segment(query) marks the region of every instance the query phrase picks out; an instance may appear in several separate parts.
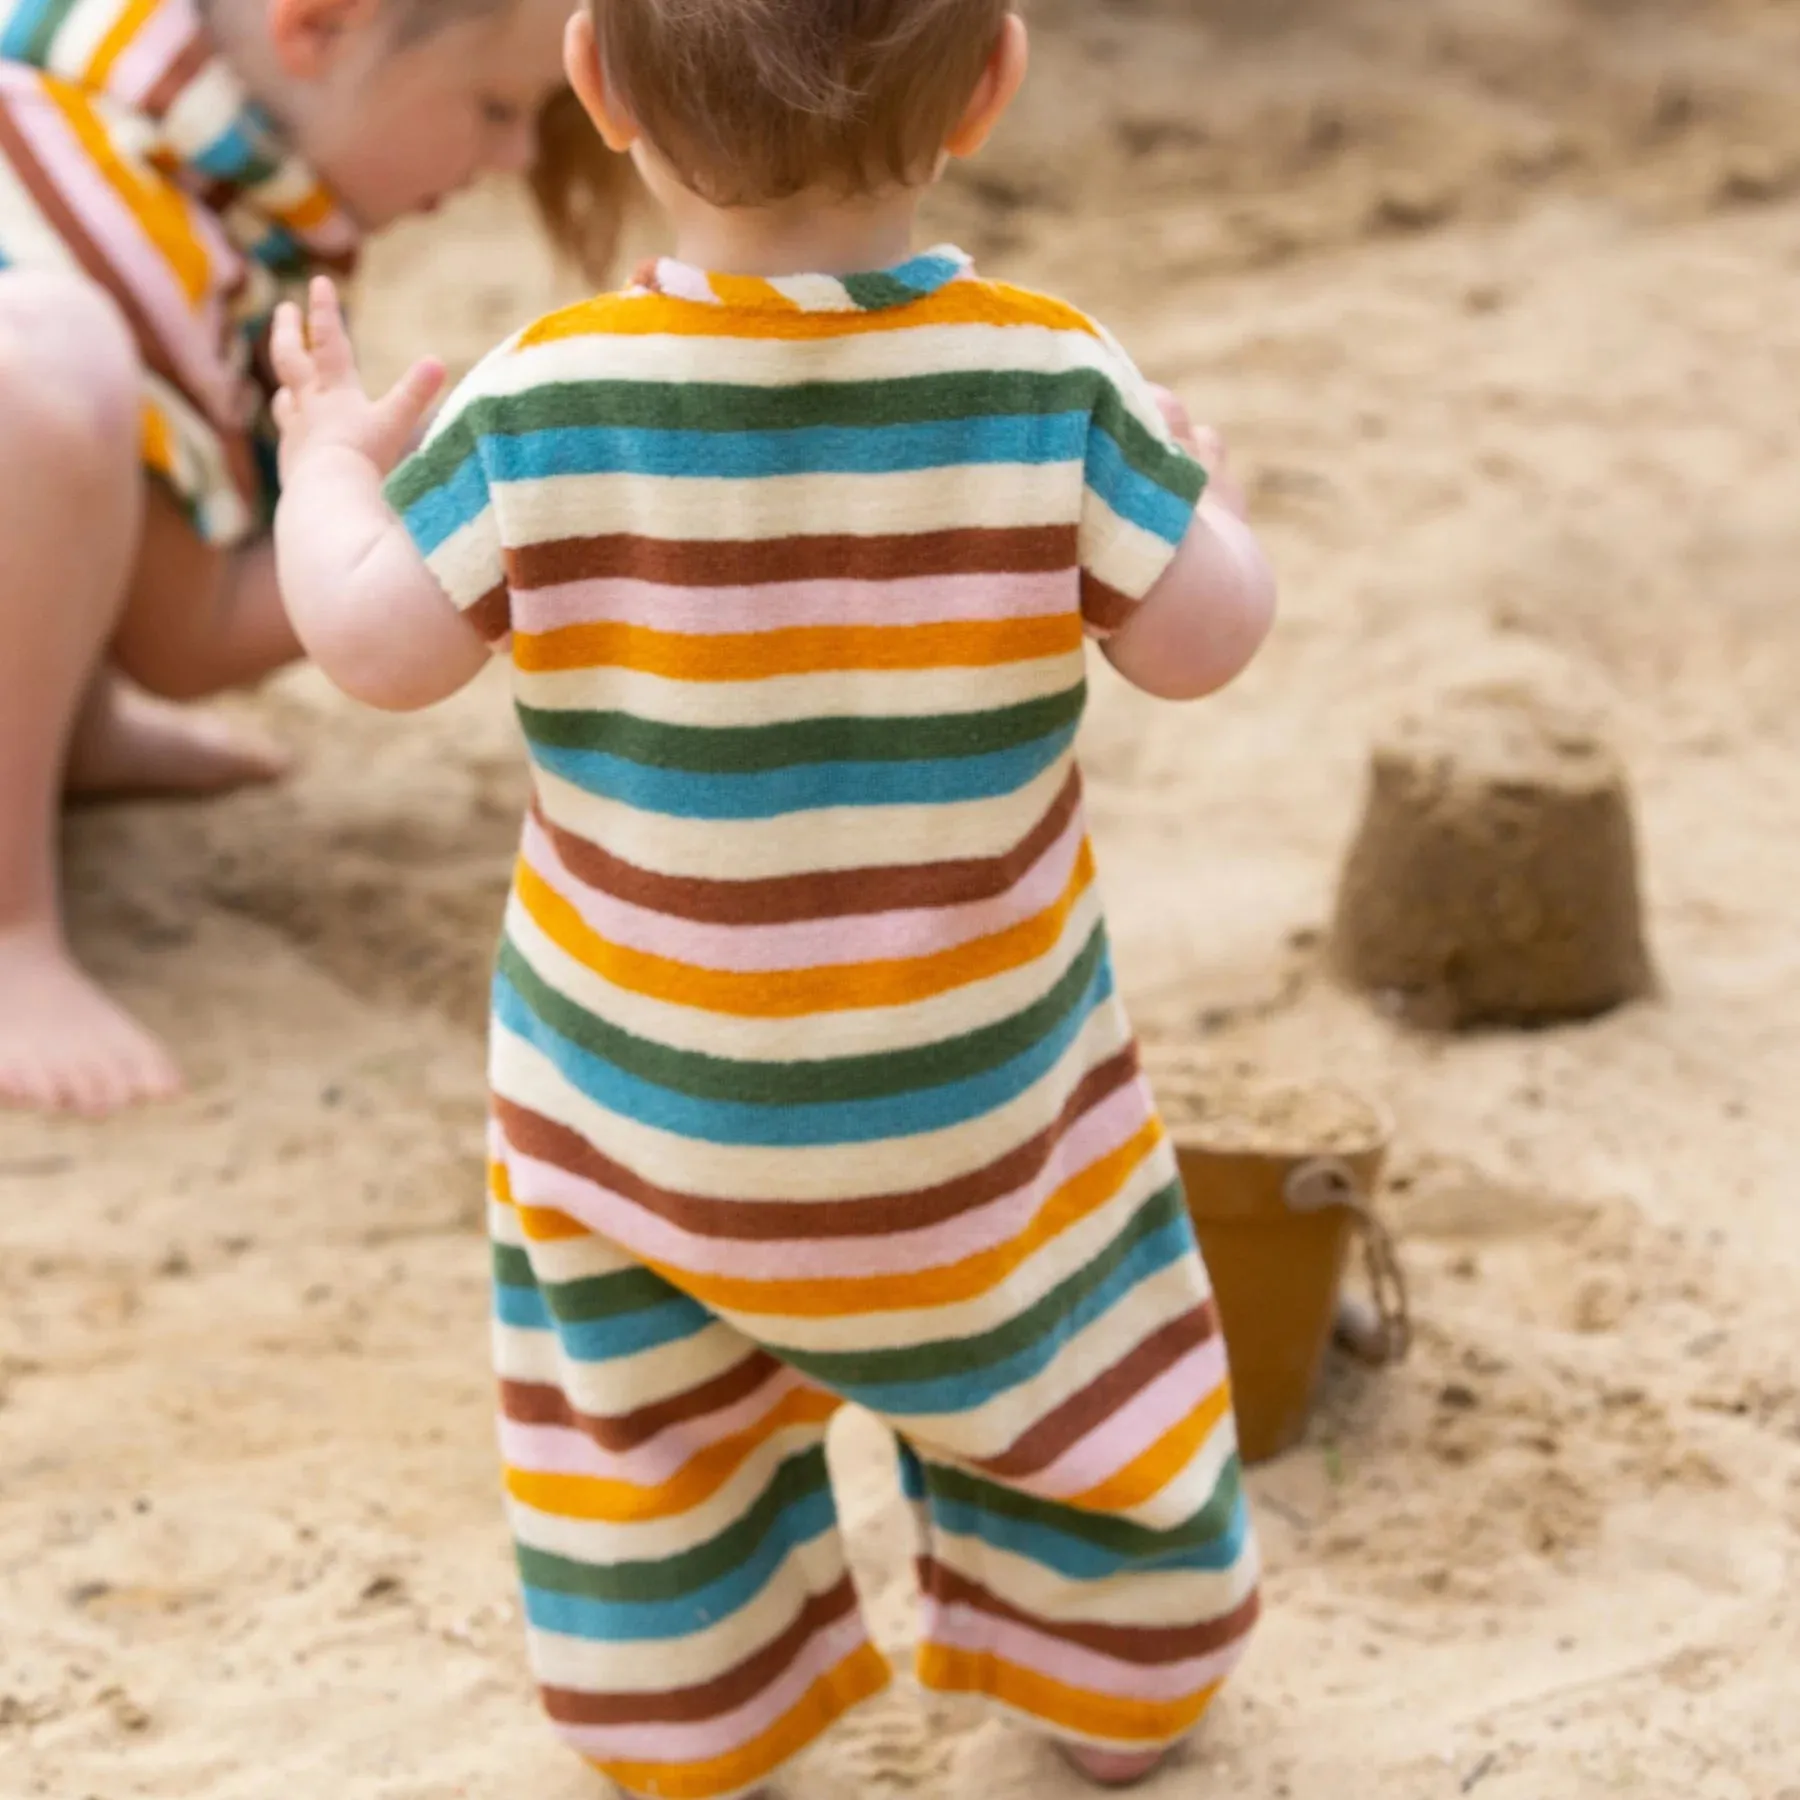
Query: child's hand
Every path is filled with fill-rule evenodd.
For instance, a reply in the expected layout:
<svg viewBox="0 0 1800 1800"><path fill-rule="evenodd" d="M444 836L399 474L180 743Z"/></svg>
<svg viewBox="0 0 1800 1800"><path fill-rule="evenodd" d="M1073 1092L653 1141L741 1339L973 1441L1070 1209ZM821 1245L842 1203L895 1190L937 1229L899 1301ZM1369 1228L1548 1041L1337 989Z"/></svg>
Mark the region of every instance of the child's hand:
<svg viewBox="0 0 1800 1800"><path fill-rule="evenodd" d="M312 282L304 327L298 306L286 303L276 313L271 340L272 365L282 385L273 402L273 417L281 435L281 473L286 484L304 459L324 449L345 449L369 462L384 479L415 441L444 377L443 365L434 359L420 360L385 396L372 401L364 391L333 283L323 276Z"/></svg>
<svg viewBox="0 0 1800 1800"><path fill-rule="evenodd" d="M1241 486L1229 466L1229 456L1222 436L1213 428L1195 426L1182 400L1167 388L1155 387L1154 397L1172 436L1208 471L1208 493L1236 517L1243 518L1247 515L1247 501Z"/></svg>

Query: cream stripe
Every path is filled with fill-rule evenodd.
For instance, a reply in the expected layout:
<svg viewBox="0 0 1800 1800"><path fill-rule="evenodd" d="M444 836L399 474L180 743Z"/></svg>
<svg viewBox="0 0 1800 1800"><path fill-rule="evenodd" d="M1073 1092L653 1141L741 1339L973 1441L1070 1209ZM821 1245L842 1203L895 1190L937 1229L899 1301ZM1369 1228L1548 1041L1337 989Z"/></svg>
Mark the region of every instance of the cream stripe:
<svg viewBox="0 0 1800 1800"><path fill-rule="evenodd" d="M1061 693L1083 680L1086 668L1080 651L975 670L949 669L915 671L847 670L737 682L685 682L612 665L548 673L514 669L514 693L522 703L547 710L622 711L663 723L721 728L784 724L810 718L928 717L944 714L978 713Z"/></svg>
<svg viewBox="0 0 1800 1800"><path fill-rule="evenodd" d="M1098 892L1091 882L1050 948L1021 967L908 1005L810 1014L794 1018L746 1018L656 999L616 986L566 953L538 927L516 893L507 907L506 927L527 963L553 989L593 1016L644 1040L677 1050L760 1063L819 1062L839 1057L881 1054L937 1044L1002 1021L1040 1000L1078 959L1101 915Z"/></svg>
<svg viewBox="0 0 1800 1800"><path fill-rule="evenodd" d="M516 393L567 379L728 384L785 387L802 380L863 381L915 377L922 373L1051 373L1087 367L1116 375L1116 359L1088 333L1035 324L1003 325L969 323L911 328L795 342L726 336L602 335L546 340L515 351L504 345L481 364L474 388L484 394Z"/></svg>
<svg viewBox="0 0 1800 1800"><path fill-rule="evenodd" d="M868 1311L857 1316L852 1329L857 1349L893 1350L915 1345L975 1337L1005 1325L1102 1252L1165 1179L1154 1158L1139 1165L1109 1202L1044 1244L998 1286L966 1302L896 1311ZM828 1352L844 1347L847 1326L842 1316L805 1319L724 1312L722 1317L771 1340L775 1349ZM993 1434L978 1448L963 1445L964 1415L930 1415L929 1435L961 1457L998 1454L1012 1438ZM1013 1412L1014 1433L1026 1414Z"/></svg>
<svg viewBox="0 0 1800 1800"><path fill-rule="evenodd" d="M1129 1041L1129 1028L1117 1002L1096 1009L1062 1059L1040 1081L1009 1104L942 1131L883 1142L793 1148L724 1146L673 1135L610 1112L583 1095L539 1052L497 1024L493 1034L492 1070L495 1092L564 1125L626 1166L666 1177L679 1170L681 1187L690 1192L743 1199L831 1200L859 1194L936 1185L981 1169L1053 1124L1084 1072L1106 1061Z"/></svg>
<svg viewBox="0 0 1800 1800"><path fill-rule="evenodd" d="M833 1533L793 1551L781 1575L743 1608L722 1622L672 1640L655 1643L602 1643L544 1633L531 1633L531 1662L542 1684L608 1694L657 1694L714 1680L748 1659L791 1625L810 1595L830 1591L842 1579L846 1566L841 1545Z"/></svg>
<svg viewBox="0 0 1800 1800"><path fill-rule="evenodd" d="M515 548L580 536L623 534L696 542L765 540L818 530L821 521L855 520L866 534L1061 525L1076 514L1083 470L1077 461L1036 467L1012 464L952 465L908 473L826 474L719 479L628 474L562 475L494 486L495 502L505 516L507 542Z"/></svg>
<svg viewBox="0 0 1800 1800"><path fill-rule="evenodd" d="M591 794L539 768L533 776L547 815L578 836L643 869L665 874L727 880L755 880L825 870L931 864L993 855L1023 840L1047 813L1069 776L1069 758L1063 757L1032 782L1010 794L986 800L912 807L828 809L806 814L803 831L771 831L766 821L689 820L642 812Z"/></svg>
<svg viewBox="0 0 1800 1800"><path fill-rule="evenodd" d="M1176 547L1113 513L1104 503L1090 496L1094 527L1083 532L1082 565L1091 574L1133 599L1144 598L1171 563Z"/></svg>
<svg viewBox="0 0 1800 1800"><path fill-rule="evenodd" d="M547 1553L596 1564L663 1561L711 1541L744 1516L771 1484L782 1464L820 1445L823 1434L817 1426L795 1425L773 1435L711 1496L680 1514L623 1524L584 1520L546 1512L508 1496L507 1509L517 1541Z"/></svg>
<svg viewBox="0 0 1800 1800"><path fill-rule="evenodd" d="M1237 1561L1222 1571L1159 1571L1088 1582L1073 1582L1025 1557L988 1545L979 1539L933 1531L933 1554L948 1567L978 1582L1015 1607L1066 1624L1108 1624L1153 1627L1193 1626L1230 1616L1256 1590L1260 1572L1254 1537L1250 1535Z"/></svg>

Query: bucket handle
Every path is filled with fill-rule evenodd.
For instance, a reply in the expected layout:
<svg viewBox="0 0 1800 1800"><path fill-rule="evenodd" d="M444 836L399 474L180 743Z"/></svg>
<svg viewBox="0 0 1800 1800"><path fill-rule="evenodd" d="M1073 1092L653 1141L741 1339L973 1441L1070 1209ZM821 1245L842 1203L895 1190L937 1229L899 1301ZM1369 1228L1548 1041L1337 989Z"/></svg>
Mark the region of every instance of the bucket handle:
<svg viewBox="0 0 1800 1800"><path fill-rule="evenodd" d="M1380 1366L1404 1360L1410 1349L1413 1335L1407 1284L1393 1238L1376 1213L1353 1168L1341 1159L1325 1156L1304 1161L1291 1171L1284 1185L1284 1199L1291 1210L1306 1215L1342 1208L1355 1216L1375 1318L1367 1319L1365 1309L1347 1301L1340 1305L1336 1335L1340 1344L1364 1361Z"/></svg>

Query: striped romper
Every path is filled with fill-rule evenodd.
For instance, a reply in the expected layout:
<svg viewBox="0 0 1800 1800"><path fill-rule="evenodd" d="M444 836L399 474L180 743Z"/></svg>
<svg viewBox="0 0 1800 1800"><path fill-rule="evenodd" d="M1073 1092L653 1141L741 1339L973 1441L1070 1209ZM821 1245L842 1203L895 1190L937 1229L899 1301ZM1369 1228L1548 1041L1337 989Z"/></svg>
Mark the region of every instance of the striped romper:
<svg viewBox="0 0 1800 1800"><path fill-rule="evenodd" d="M534 785L493 991L491 1208L502 1445L533 1660L550 1714L572 1744L628 1791L698 1800L748 1791L889 1678L861 1623L826 1478L826 1425L847 1400L890 1424L918 1524L924 1685L984 1697L1055 1736L1104 1746L1161 1747L1190 1732L1244 1647L1257 1611L1257 1561L1241 1485L1219 1319L1113 977L1074 756L1087 636L1115 630L1163 572L1193 515L1204 473L1172 443L1144 383L1109 337L1068 306L979 279L948 249L866 277L757 280L656 263L628 290L549 316L493 353L456 392L389 494L446 592L508 654Z"/></svg>
<svg viewBox="0 0 1800 1800"><path fill-rule="evenodd" d="M182 505L199 536L220 547L239 543L267 524L275 491L273 441L264 413L272 384L261 374L259 351L276 303L313 272L345 272L354 260L356 229L315 176L287 151L214 46L192 0L0 0L0 279L8 267L81 274L108 292L131 327L143 369L142 456L144 466Z"/></svg>

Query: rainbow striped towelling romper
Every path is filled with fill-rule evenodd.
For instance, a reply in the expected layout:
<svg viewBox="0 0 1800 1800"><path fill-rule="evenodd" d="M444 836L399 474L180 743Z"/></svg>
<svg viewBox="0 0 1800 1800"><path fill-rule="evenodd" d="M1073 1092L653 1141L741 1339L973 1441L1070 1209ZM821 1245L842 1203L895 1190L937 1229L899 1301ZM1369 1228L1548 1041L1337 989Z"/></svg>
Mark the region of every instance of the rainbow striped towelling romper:
<svg viewBox="0 0 1800 1800"><path fill-rule="evenodd" d="M947 249L861 278L731 279L662 261L628 290L557 313L503 345L460 388L389 491L446 591L508 655L535 782L494 988L492 1219L503 1451L534 1663L551 1715L573 1745L629 1791L702 1800L748 1791L888 1678L863 1629L834 1518L822 1440L838 1406L855 1401L892 1426L920 1529L924 1684L986 1697L1059 1737L1112 1746L1162 1746L1192 1729L1248 1640L1258 1596L1217 1315L1112 972L1072 746L1084 697L1084 637L1116 630L1168 565L1205 478L1170 440L1144 383L1111 340L1068 306L978 279Z"/></svg>
<svg viewBox="0 0 1800 1800"><path fill-rule="evenodd" d="M132 331L142 366L141 443L143 467L180 503L197 534L216 546L236 545L266 526L275 496L274 437L265 409L273 384L260 365L259 348L278 300L300 293L308 274L350 270L359 244L356 227L315 175L289 150L218 51L193 0L0 0L0 266L83 276L108 292Z"/></svg>

